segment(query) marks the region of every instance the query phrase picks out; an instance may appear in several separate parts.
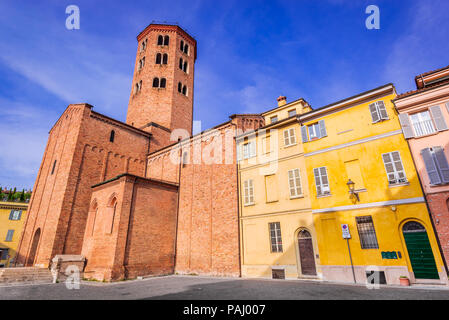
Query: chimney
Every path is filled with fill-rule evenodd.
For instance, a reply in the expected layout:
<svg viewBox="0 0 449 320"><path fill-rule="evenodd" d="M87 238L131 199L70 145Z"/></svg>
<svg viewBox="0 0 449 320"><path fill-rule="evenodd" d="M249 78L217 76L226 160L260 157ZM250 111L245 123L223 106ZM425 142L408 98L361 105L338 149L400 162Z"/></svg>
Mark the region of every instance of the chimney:
<svg viewBox="0 0 449 320"><path fill-rule="evenodd" d="M279 96L281 97L277 98L279 108L280 107L286 104L287 103L286 100L287 98L284 96Z"/></svg>

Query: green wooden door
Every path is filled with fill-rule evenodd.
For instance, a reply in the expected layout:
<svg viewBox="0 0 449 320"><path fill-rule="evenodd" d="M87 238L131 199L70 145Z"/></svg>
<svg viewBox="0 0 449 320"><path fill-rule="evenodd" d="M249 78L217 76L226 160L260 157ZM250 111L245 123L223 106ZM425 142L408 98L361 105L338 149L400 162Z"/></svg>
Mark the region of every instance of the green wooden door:
<svg viewBox="0 0 449 320"><path fill-rule="evenodd" d="M416 222L410 222L405 225L403 231L408 253L414 273L416 279L439 279L438 273L434 257L427 233L424 227Z"/></svg>

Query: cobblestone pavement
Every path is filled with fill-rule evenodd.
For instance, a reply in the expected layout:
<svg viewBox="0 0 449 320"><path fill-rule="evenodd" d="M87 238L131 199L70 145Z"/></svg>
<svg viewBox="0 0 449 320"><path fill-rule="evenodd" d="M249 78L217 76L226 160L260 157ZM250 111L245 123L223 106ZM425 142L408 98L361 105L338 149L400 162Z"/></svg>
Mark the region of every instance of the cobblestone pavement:
<svg viewBox="0 0 449 320"><path fill-rule="evenodd" d="M348 300L376 300L380 299L399 300L417 299L422 300L445 299L449 300L449 291L447 286L433 286L404 288L398 287L385 287L370 290L363 286L335 284L331 283L294 280L265 280L199 277L189 276L169 276L167 277L148 278L142 280L124 281L110 284L91 282L82 282L79 289L68 290L64 283L41 285L32 285L0 287L0 300L21 299L35 299L44 300L63 299L67 300L104 299L122 300L127 299L165 299L176 300L180 299L203 300L233 300L246 299L257 300L261 299L276 300L300 300L304 299L323 300L343 299Z"/></svg>

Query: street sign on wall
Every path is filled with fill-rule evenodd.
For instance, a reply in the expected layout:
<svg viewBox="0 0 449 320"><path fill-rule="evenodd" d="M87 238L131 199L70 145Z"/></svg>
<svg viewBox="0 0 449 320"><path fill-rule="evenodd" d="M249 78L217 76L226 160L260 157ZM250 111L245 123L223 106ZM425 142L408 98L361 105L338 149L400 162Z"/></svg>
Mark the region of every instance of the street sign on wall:
<svg viewBox="0 0 449 320"><path fill-rule="evenodd" d="M349 225L347 224L343 224L341 225L342 229L342 235L343 239L351 239L350 231L349 230Z"/></svg>

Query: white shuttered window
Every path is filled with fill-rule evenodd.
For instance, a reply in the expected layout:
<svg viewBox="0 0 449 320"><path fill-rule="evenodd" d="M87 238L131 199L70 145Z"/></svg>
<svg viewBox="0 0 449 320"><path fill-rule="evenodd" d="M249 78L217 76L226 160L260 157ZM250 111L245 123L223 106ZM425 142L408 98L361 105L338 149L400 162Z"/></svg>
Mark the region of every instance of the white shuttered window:
<svg viewBox="0 0 449 320"><path fill-rule="evenodd" d="M407 182L407 179L405 173L399 151L394 152L386 153L382 155L382 157L386 171L388 179L390 185L398 184Z"/></svg>
<svg viewBox="0 0 449 320"><path fill-rule="evenodd" d="M290 197L293 198L298 197L302 195L302 190L300 176L300 170L298 169L288 170L289 187L290 191Z"/></svg>
<svg viewBox="0 0 449 320"><path fill-rule="evenodd" d="M248 180L244 181L244 204L246 205L250 205L254 204L254 189L253 180Z"/></svg>

